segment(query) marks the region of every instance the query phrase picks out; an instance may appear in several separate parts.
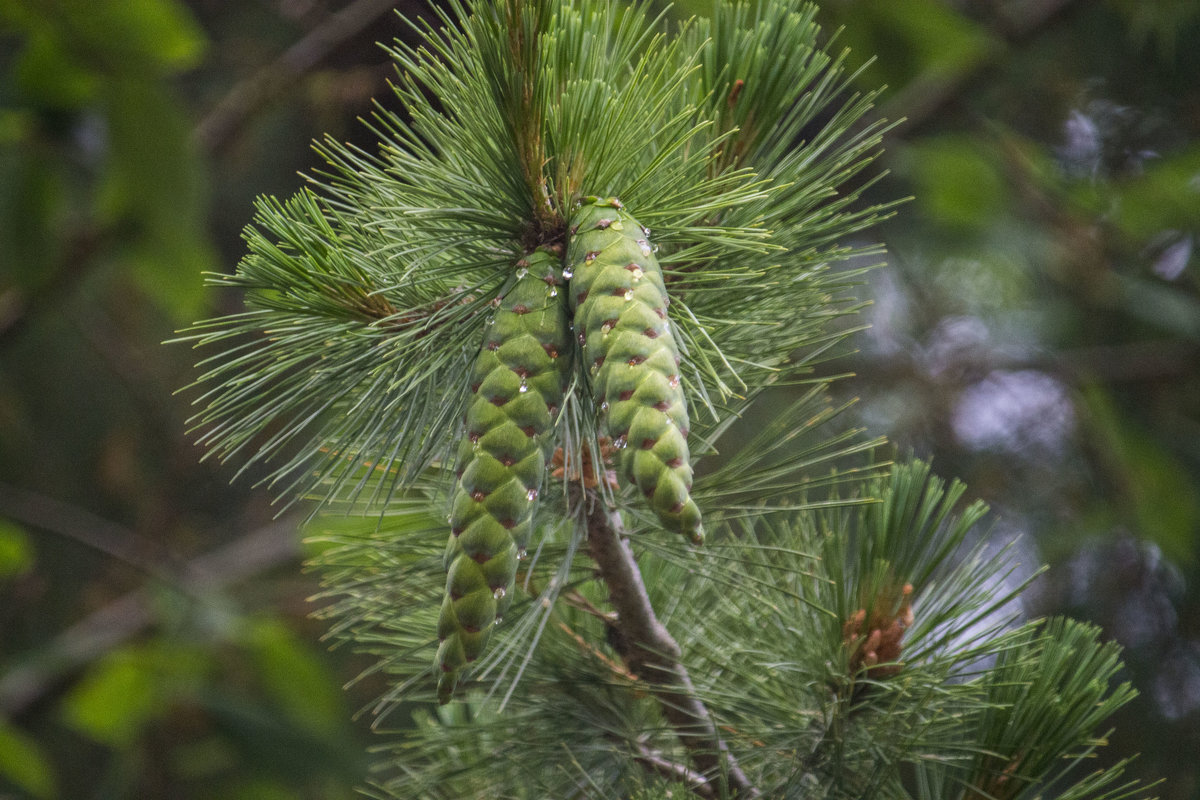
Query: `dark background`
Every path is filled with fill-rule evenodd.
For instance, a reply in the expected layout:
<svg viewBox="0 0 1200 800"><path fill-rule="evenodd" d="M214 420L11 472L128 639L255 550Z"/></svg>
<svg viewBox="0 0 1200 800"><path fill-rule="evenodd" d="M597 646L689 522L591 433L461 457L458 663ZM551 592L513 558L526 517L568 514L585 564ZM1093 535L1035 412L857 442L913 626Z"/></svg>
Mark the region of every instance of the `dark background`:
<svg viewBox="0 0 1200 800"><path fill-rule="evenodd" d="M187 346L159 344L195 319L239 308L238 299L203 288L200 272L233 269L256 194L291 194L319 164L308 145L323 134L371 146L357 117L370 114L372 96L387 104L391 66L374 41L414 35L391 11L432 17L425 3L303 0L0 0L0 797L346 799L367 773L368 721L351 716L385 688L368 678L342 691L368 662L320 643L323 625L307 618L318 579L302 570L297 516L276 519L270 495L232 465L203 462L187 431L196 356ZM895 121L873 200L916 197L873 234L888 244L887 264L862 288L872 329L856 336L857 353L831 368L857 373L837 385L872 432L890 435L898 452L932 457L939 473L961 477L997 510L994 536L1022 537L1029 561L1051 564L1028 597L1030 614L1068 613L1095 621L1126 648L1128 676L1142 694L1115 722L1113 753L1143 752L1132 771L1166 779L1160 794L1173 800L1200 796L1200 268L1194 253L1200 225L1200 3L1182 0L827 0L821 16L856 67L863 90L887 84L879 114ZM704 12L706 1L676 3L675 16Z"/></svg>

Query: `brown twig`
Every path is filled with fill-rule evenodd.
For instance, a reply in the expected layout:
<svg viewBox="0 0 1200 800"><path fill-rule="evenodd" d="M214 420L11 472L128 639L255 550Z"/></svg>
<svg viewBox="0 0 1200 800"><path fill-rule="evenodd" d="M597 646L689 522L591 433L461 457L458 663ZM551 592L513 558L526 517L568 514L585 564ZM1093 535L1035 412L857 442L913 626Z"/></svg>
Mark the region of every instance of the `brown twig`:
<svg viewBox="0 0 1200 800"><path fill-rule="evenodd" d="M193 142L207 152L217 152L229 144L235 135L255 112L269 103L328 57L337 47L365 30L398 4L395 0L356 0L331 16L290 47L275 60L250 77L234 86L193 130Z"/></svg>
<svg viewBox="0 0 1200 800"><path fill-rule="evenodd" d="M0 714L12 718L24 712L75 670L128 641L154 623L156 617L152 594L143 588L120 597L66 630L28 661L8 670L0 679ZM188 561L176 572L177 578L173 585L191 594L198 594L232 584L297 558L300 554L297 519L282 520L252 532L212 552Z"/></svg>
<svg viewBox="0 0 1200 800"><path fill-rule="evenodd" d="M626 667L616 662L595 645L588 641L580 634L565 622L559 621L555 625L578 644L581 651L591 656L602 663L615 675L626 681L633 682L637 681L637 677Z"/></svg>
<svg viewBox="0 0 1200 800"><path fill-rule="evenodd" d="M910 135L913 131L932 119L945 107L967 93L977 80L1009 55L1012 47L1027 41L1039 33L1055 19L1068 10L1078 0L1032 0L1023 4L1020 9L999 17L994 24L995 43L982 56L959 71L948 74L935 67L917 76L904 87L892 93L887 101L880 106L878 118L900 120L892 130L892 136Z"/></svg>
<svg viewBox="0 0 1200 800"><path fill-rule="evenodd" d="M131 566L146 574L168 582L173 579L172 567L158 542L149 540L132 530L78 507L20 487L0 483L0 515L17 522L73 540Z"/></svg>
<svg viewBox="0 0 1200 800"><path fill-rule="evenodd" d="M715 798L719 797L705 776L689 768L685 765L672 761L643 744L639 743L634 754L634 760L647 770L670 780L685 784L694 795L703 798Z"/></svg>
<svg viewBox="0 0 1200 800"><path fill-rule="evenodd" d="M609 601L618 615L613 625L615 647L629 670L640 677L657 700L664 716L679 737L706 786L719 796L718 788L724 783L730 794L742 798L759 797L760 793L749 782L725 744L708 710L699 698L686 668L682 663L680 647L655 615L639 570L624 536L623 524L618 513L605 505L594 492L584 492L575 484L576 502L586 502L585 509L589 551L609 592Z"/></svg>

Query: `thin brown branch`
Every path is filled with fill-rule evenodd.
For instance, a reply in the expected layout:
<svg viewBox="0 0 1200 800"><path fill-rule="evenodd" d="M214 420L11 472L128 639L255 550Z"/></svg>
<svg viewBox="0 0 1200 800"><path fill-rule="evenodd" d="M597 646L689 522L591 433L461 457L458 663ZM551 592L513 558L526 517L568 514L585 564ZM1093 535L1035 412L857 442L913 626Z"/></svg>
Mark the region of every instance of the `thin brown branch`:
<svg viewBox="0 0 1200 800"><path fill-rule="evenodd" d="M1020 7L998 17L994 24L994 46L989 48L977 59L956 72L947 73L942 69L935 67L917 76L904 87L890 94L890 98L880 107L878 116L884 119L900 120L892 130L892 136L907 135L935 117L941 110L969 92L979 78L997 66L1010 54L1011 48L1030 40L1068 10L1078 0L1029 0Z"/></svg>
<svg viewBox="0 0 1200 800"><path fill-rule="evenodd" d="M331 16L290 47L275 60L250 77L234 86L193 130L193 141L201 148L209 152L216 152L228 145L253 114L273 101L285 90L323 62L339 46L364 31L397 5L396 0L356 0Z"/></svg>
<svg viewBox="0 0 1200 800"><path fill-rule="evenodd" d="M35 653L24 663L8 670L0 679L0 714L12 718L24 712L77 669L131 639L152 625L156 618L152 593L139 589L121 597L64 631L46 646ZM300 557L296 518L282 520L252 532L212 552L188 561L177 573L176 587L190 594L198 594L233 584Z"/></svg>
<svg viewBox="0 0 1200 800"><path fill-rule="evenodd" d="M628 668L618 663L607 655L596 646L587 640L565 622L558 621L556 626L574 640L582 652L591 656L606 666L613 674L626 681L633 682L637 681L637 676L630 672Z"/></svg>
<svg viewBox="0 0 1200 800"><path fill-rule="evenodd" d="M19 523L73 540L131 566L149 575L169 582L173 581L172 570L167 554L158 543L140 535L130 529L78 507L20 487L0 483L0 515Z"/></svg>
<svg viewBox="0 0 1200 800"><path fill-rule="evenodd" d="M576 490L577 500L585 503L589 551L609 592L609 601L618 615L613 625L615 647L630 671L639 676L656 699L665 718L677 734L706 785L719 795L722 782L731 796L746 798L760 796L741 770L722 738L709 711L699 698L686 667L682 664L680 647L655 615L639 570L624 535L623 523L615 510L606 507L595 493Z"/></svg>
<svg viewBox="0 0 1200 800"><path fill-rule="evenodd" d="M685 765L672 761L643 744L639 743L634 756L634 760L650 772L670 780L685 784L694 795L703 798L715 798L719 797L705 776L689 768Z"/></svg>
<svg viewBox="0 0 1200 800"><path fill-rule="evenodd" d="M0 347L15 343L23 331L27 329L31 320L44 311L59 307L97 262L96 255L119 236L116 229L82 227L69 236L61 256L50 271L50 278L33 290L26 290L19 287L7 287L0 294Z"/></svg>

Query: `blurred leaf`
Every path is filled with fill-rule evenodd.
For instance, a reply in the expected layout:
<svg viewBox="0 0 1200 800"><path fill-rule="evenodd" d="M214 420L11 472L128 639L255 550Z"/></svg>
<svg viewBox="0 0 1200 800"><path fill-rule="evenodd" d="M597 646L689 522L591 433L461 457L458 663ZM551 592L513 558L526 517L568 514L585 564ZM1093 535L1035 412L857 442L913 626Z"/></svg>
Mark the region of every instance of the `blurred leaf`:
<svg viewBox="0 0 1200 800"><path fill-rule="evenodd" d="M157 714L165 711L161 689L144 658L134 651L122 650L114 653L93 668L70 694L64 703L64 714L69 725L98 741L118 748L128 746L139 736L145 724Z"/></svg>
<svg viewBox="0 0 1200 800"><path fill-rule="evenodd" d="M1200 5L1193 0L1157 0L1150 2L1143 0L1108 0L1109 4L1125 17L1128 23L1131 36L1140 44L1147 39L1153 38L1164 53L1169 55L1174 52L1180 40L1180 35L1200 19Z"/></svg>
<svg viewBox="0 0 1200 800"><path fill-rule="evenodd" d="M1150 161L1143 175L1115 184L1115 196L1112 210L1114 221L1131 236L1138 240L1146 240L1167 229L1200 230L1200 144L1160 160Z"/></svg>
<svg viewBox="0 0 1200 800"><path fill-rule="evenodd" d="M1171 335L1200 341L1200 301L1193 295L1173 286L1157 280L1140 278L1128 275L1121 275L1116 278L1121 291L1121 304L1129 315Z"/></svg>
<svg viewBox="0 0 1200 800"><path fill-rule="evenodd" d="M1200 494L1185 466L1168 452L1152 437L1128 424L1102 389L1095 387L1085 393L1092 431L1101 441L1122 494L1113 500L1118 505L1130 504L1134 523L1140 535L1154 542L1172 559L1181 565L1195 562L1195 536L1200 527Z"/></svg>
<svg viewBox="0 0 1200 800"><path fill-rule="evenodd" d="M93 96L99 83L99 76L77 61L55 30L46 27L38 30L31 35L14 68L14 76L17 84L28 99L40 105L63 108L78 108Z"/></svg>
<svg viewBox="0 0 1200 800"><path fill-rule="evenodd" d="M22 527L8 520L0 518L0 579L21 574L29 570L34 562L34 552L28 535Z"/></svg>
<svg viewBox="0 0 1200 800"><path fill-rule="evenodd" d="M110 146L108 169L97 202L99 217L111 223L122 221L132 225L138 234L125 253L139 287L161 308L180 322L190 322L202 312L207 292L198 275L215 267L215 256L205 228L206 190L202 166L188 139L190 129L184 109L158 84L131 79L113 82L105 87Z"/></svg>
<svg viewBox="0 0 1200 800"><path fill-rule="evenodd" d="M61 226L65 203L63 179L53 157L35 148L18 145L9 149L0 149L0 263L4 264L0 287L6 289L15 285L25 290L34 289L53 277L63 246Z"/></svg>
<svg viewBox="0 0 1200 800"><path fill-rule="evenodd" d="M274 619L262 619L251 624L245 634L245 645L254 661L265 689L291 717L292 721L317 733L328 735L343 731L348 714L337 679L284 624Z"/></svg>
<svg viewBox="0 0 1200 800"><path fill-rule="evenodd" d="M35 741L14 727L0 720L0 778L6 779L36 798L53 798L56 794L56 779L51 764ZM9 797L1 792L0 797Z"/></svg>
<svg viewBox="0 0 1200 800"><path fill-rule="evenodd" d="M95 740L116 748L126 747L135 741L149 722L168 713L174 697L186 688L194 688L207 667L208 659L201 648L177 646L167 641L115 650L93 666L63 702L63 713L67 724Z"/></svg>
<svg viewBox="0 0 1200 800"><path fill-rule="evenodd" d="M825 4L848 24L838 39L862 55L879 54L887 56L874 62L863 79L873 88L882 82L896 90L917 79L935 79L967 71L986 58L996 43L983 29L939 0L908 0L899 4L893 0L843 0Z"/></svg>
<svg viewBox="0 0 1200 800"><path fill-rule="evenodd" d="M195 66L203 54L206 42L203 30L185 5L177 0L62 0L49 4L41 0L14 0L0 7L0 18L8 19L36 39L51 40L50 46L44 40L35 47L47 49L47 54L68 52L76 55L75 65L83 73L91 72L144 74L148 69L160 73L177 71ZM39 57L36 62L57 69L56 60Z"/></svg>
<svg viewBox="0 0 1200 800"><path fill-rule="evenodd" d="M256 773L284 777L294 785L310 785L317 776L330 776L340 778L342 782L357 783L365 779L365 751L358 741L346 735L329 736L298 725L290 718L286 719L256 698L239 695L210 687L193 696L209 714L220 731L255 768Z"/></svg>
<svg viewBox="0 0 1200 800"><path fill-rule="evenodd" d="M239 783L236 787L222 788L219 795L211 795L216 800L249 800L300 800L301 796L293 789L279 782L268 779L253 779Z"/></svg>
<svg viewBox="0 0 1200 800"><path fill-rule="evenodd" d="M87 24L84 30L90 43L111 46L121 57L172 70L188 69L198 63L204 51L205 39L203 31L184 3L173 0L73 0L74 11L86 16Z"/></svg>
<svg viewBox="0 0 1200 800"><path fill-rule="evenodd" d="M978 137L954 136L929 137L905 149L902 160L911 179L916 185L918 202L935 223L957 228L981 229L993 225L1003 215L1010 200L1006 185L993 159L984 149Z"/></svg>

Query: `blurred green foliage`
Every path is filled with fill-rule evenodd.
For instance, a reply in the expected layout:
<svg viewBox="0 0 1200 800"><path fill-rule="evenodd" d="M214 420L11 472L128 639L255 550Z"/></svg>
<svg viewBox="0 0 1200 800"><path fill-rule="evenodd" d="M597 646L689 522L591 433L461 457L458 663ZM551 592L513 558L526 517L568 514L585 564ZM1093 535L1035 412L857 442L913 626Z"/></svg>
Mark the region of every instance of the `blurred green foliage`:
<svg viewBox="0 0 1200 800"><path fill-rule="evenodd" d="M157 346L173 329L238 301L207 292L198 273L232 268L256 192L292 193L297 171L315 168L307 143L324 132L368 143L357 122L374 95L386 100L390 68L373 40L408 34L402 22L381 16L254 101L219 140L199 136L241 82L269 73L278 55L350 3L327 0L53 0L0 0L0 724L0 798L349 798L362 778L369 735L351 714L384 688L369 676L347 696L341 689L363 667L353 654L323 652L305 600L316 588L298 569L298 547L216 584L193 580L196 559L270 528L269 498L199 457L185 435L189 398L171 394L194 377L186 348ZM1165 777L1164 798L1194 798L1200 783L1200 558L1200 272L1195 254L1200 218L1200 2L1124 0L826 0L822 19L863 68L861 88L889 84L883 114L906 119L889 140L887 198L909 192L916 198L881 232L892 254L864 291L876 301L846 393L862 396L861 415L872 430L935 460L939 472L957 475L1001 511L1000 533L1018 531L1056 565L1038 586L1036 613L1068 612L1093 620L1125 646L1131 678L1142 694L1119 721L1112 757L1142 749L1135 773ZM673 14L704 13L708 0L687 0ZM403 14L425 13L425 6L400 4Z"/></svg>

